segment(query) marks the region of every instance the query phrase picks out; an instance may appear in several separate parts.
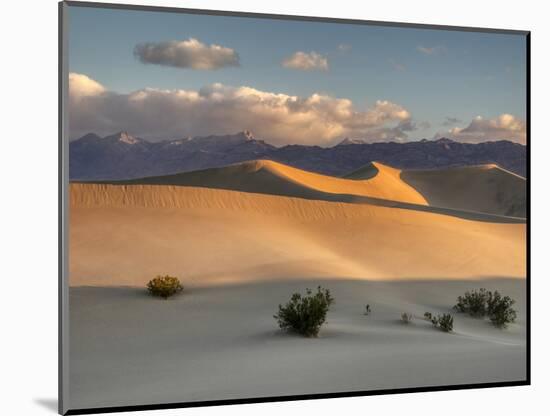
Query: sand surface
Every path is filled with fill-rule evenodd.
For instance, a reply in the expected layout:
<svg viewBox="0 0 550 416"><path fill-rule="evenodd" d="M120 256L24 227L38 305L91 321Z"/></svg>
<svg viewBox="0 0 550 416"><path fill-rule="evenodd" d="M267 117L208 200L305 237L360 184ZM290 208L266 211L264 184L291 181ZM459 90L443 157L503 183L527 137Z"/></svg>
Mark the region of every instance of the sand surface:
<svg viewBox="0 0 550 416"><path fill-rule="evenodd" d="M430 205L490 213L494 214L526 218L526 179L492 164L487 165L475 166L434 170L412 170L401 172L400 178L424 196Z"/></svg>
<svg viewBox="0 0 550 416"><path fill-rule="evenodd" d="M441 214L363 204L350 204L201 188L141 185L124 186L71 184L70 245L70 285L132 285L141 287L155 275L168 273L202 284L280 279L292 279L323 276L377 280L384 279L516 277L525 277L525 223L511 224L467 220Z"/></svg>
<svg viewBox="0 0 550 416"><path fill-rule="evenodd" d="M353 203L365 203L378 205L407 207L413 209L426 210L426 206L433 207L429 212L444 211L449 215L455 210L520 218L526 218L526 179L492 164L443 169L402 171L376 162L372 162L342 178L329 176L306 171L268 160L256 160L222 167L170 175L101 183L123 185L166 185L209 188L319 200Z"/></svg>
<svg viewBox="0 0 550 416"><path fill-rule="evenodd" d="M69 221L70 331L70 407L79 408L288 395L521 380L525 378L525 311L526 223L521 217L522 179L489 167L466 170L467 180L457 179L457 171L441 173L454 188L449 188L434 172L410 174L375 163L353 173L347 178L330 178L262 160L224 168L114 184L71 184ZM426 310L435 313L449 312L458 295L481 286L498 290L518 300L519 321L505 331L493 328L488 322L457 315L454 334L444 334L420 318ZM318 339L306 339L278 331L273 315L292 293L319 284L331 289L336 302ZM156 274L178 275L186 289L182 295L167 301L150 298L143 287ZM411 326L398 322L402 311L417 316ZM371 304L372 316L363 316L365 303Z"/></svg>
<svg viewBox="0 0 550 416"><path fill-rule="evenodd" d="M287 300L293 291L302 291L317 284L318 280L271 282L203 288L191 286L182 295L167 301L152 298L136 288L71 288L70 406L76 408L272 396L503 381L517 381L525 378L525 287L523 281L516 279L481 281L441 281L373 282L324 279L321 284L331 289L336 302L328 316L328 322L317 339L308 339L280 332L272 316L278 304ZM458 295L471 288L480 286L503 291L518 300L519 321L504 331L496 329L485 321L459 315L455 317L455 333L447 334L435 329L421 318L425 310L439 313L448 312ZM416 316L412 324L406 325L399 321L400 314L406 311ZM364 304L369 302L373 311L369 317L363 315Z"/></svg>
<svg viewBox="0 0 550 416"><path fill-rule="evenodd" d="M208 169L172 175L136 179L115 182L119 184L142 184L165 185L196 186L256 193L262 193L320 200L344 201L352 196L382 199L423 205L427 205L426 199L412 187L399 178L401 171L378 163L369 164L368 170L373 172L370 176L354 180L324 175L299 169L276 162L267 160L257 160L235 164L225 167Z"/></svg>

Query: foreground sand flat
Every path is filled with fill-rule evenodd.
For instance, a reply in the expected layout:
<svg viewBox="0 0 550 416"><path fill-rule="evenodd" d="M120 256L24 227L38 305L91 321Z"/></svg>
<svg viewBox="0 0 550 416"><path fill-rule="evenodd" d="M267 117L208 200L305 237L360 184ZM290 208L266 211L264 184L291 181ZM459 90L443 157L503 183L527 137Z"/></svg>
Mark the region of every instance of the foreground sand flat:
<svg viewBox="0 0 550 416"><path fill-rule="evenodd" d="M525 327L525 282L518 279L501 279L472 282L459 280L401 281L349 281L338 278L322 280L322 284L331 290L336 300L318 339L308 339L279 332L273 316L278 304L286 301L291 293L318 284L318 280L255 283L198 288L190 287L180 296L166 301L150 298L142 289L85 287L71 288L70 352L71 406L75 408L225 399L457 384L524 380L526 364ZM455 333L447 334L435 329L421 318L425 310L437 313L449 312L457 296L468 289L481 286L500 290L517 299L518 322L504 331L493 328L488 322L459 315L455 316ZM404 325L399 320L400 314L406 311L415 315L412 325ZM373 313L367 317L362 315L365 303L370 303Z"/></svg>

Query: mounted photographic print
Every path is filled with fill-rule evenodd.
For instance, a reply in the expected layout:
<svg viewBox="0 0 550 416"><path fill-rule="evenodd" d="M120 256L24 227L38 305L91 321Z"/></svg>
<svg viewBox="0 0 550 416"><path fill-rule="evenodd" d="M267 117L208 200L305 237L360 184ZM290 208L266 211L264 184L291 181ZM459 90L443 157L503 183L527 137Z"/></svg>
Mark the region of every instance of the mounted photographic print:
<svg viewBox="0 0 550 416"><path fill-rule="evenodd" d="M69 414L519 385L530 384L529 331L529 32L77 2L60 2L60 413Z"/></svg>

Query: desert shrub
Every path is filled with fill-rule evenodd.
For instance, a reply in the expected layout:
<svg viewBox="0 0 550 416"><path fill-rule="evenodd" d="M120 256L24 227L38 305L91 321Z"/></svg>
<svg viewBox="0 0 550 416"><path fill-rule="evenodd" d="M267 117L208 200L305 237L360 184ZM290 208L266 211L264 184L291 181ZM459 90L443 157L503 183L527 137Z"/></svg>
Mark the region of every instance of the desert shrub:
<svg viewBox="0 0 550 416"><path fill-rule="evenodd" d="M482 288L478 291L466 292L463 296L459 296L454 309L460 312L470 313L470 315L479 317L488 316L491 321L496 327L505 328L510 323L514 322L517 316L517 312L512 307L516 302L508 296L503 296L497 291L492 292Z"/></svg>
<svg viewBox="0 0 550 416"><path fill-rule="evenodd" d="M517 313L512 307L516 302L508 296L503 296L496 290L489 298L487 304L487 313L493 325L499 328L505 328L510 323L514 322L517 317Z"/></svg>
<svg viewBox="0 0 550 416"><path fill-rule="evenodd" d="M432 316L432 317L431 321L434 326L440 329L445 332L451 332L453 329L453 324L454 320L452 316L449 314L444 314L442 315Z"/></svg>
<svg viewBox="0 0 550 416"><path fill-rule="evenodd" d="M449 314L444 314L438 317L438 325L441 330L445 332L449 332L453 330L453 328L454 318Z"/></svg>
<svg viewBox="0 0 550 416"><path fill-rule="evenodd" d="M159 275L147 283L147 287L148 291L154 296L158 296L166 299L171 296L183 290L183 287L177 277L173 277L168 275L164 276Z"/></svg>
<svg viewBox="0 0 550 416"><path fill-rule="evenodd" d="M491 295L491 292L483 288L472 291L467 291L464 295L457 298L457 304L453 307L456 311L470 314L471 316L480 317L484 317L487 313L487 302Z"/></svg>
<svg viewBox="0 0 550 416"><path fill-rule="evenodd" d="M364 315L368 315L366 316L370 315L371 311L370 304L366 304L365 306L365 310Z"/></svg>
<svg viewBox="0 0 550 416"><path fill-rule="evenodd" d="M334 301L328 289L323 289L319 285L315 294L310 289L306 289L306 295L303 296L299 293L294 293L289 301L285 306L279 305L278 313L274 315L280 328L284 330L292 331L307 337L315 337L317 336L321 326L326 320L326 315L330 306Z"/></svg>
<svg viewBox="0 0 550 416"><path fill-rule="evenodd" d="M413 317L412 314L410 314L405 312L401 314L401 321L404 323L408 324L412 321Z"/></svg>
<svg viewBox="0 0 550 416"><path fill-rule="evenodd" d="M429 321L433 320L432 319L432 313L430 312L425 312L424 314L424 318Z"/></svg>

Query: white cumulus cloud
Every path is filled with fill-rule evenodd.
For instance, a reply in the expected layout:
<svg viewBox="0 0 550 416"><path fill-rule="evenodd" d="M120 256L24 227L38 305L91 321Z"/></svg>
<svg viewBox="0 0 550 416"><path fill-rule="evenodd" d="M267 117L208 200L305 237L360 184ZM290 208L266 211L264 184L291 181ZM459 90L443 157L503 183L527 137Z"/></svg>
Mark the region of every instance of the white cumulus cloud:
<svg viewBox="0 0 550 416"><path fill-rule="evenodd" d="M400 105L386 100L377 100L372 107L361 110L356 109L351 100L319 94L302 97L260 90L246 86L234 87L216 83L197 90L170 90L146 88L127 94L116 93L103 88L81 89L83 75L73 73L70 79L69 125L71 138L77 138L89 132L104 135L123 130L129 130L141 137L152 139L175 138L216 134L226 134L248 129L254 132L255 136L277 145L298 144L332 145L348 136L365 138L366 140L405 139L408 131L415 129L409 111Z"/></svg>
<svg viewBox="0 0 550 416"><path fill-rule="evenodd" d="M349 44L339 44L338 47L337 47L340 52L349 52L352 48L353 47Z"/></svg>
<svg viewBox="0 0 550 416"><path fill-rule="evenodd" d="M81 97L98 95L105 92L105 88L101 84L94 80L83 74L73 73L69 73L69 81L70 87L69 92L72 98L77 99Z"/></svg>
<svg viewBox="0 0 550 416"><path fill-rule="evenodd" d="M311 70L321 70L325 71L329 69L328 60L325 56L313 51L307 52L298 51L289 57L283 60L282 66L286 68L306 71Z"/></svg>
<svg viewBox="0 0 550 416"><path fill-rule="evenodd" d="M449 137L464 142L468 142L475 143L485 141L508 140L524 144L526 143L526 125L525 121L511 114L505 113L491 119L486 119L481 116L475 117L467 127L454 127L444 133L437 133L436 137Z"/></svg>
<svg viewBox="0 0 550 416"><path fill-rule="evenodd" d="M149 64L155 64L175 67L180 68L187 68L199 70L212 70L240 65L238 53L234 49L213 44L207 45L194 38L190 38L186 40L175 40L163 42L157 42L141 43L135 46L134 50L134 54L142 63Z"/></svg>
<svg viewBox="0 0 550 416"><path fill-rule="evenodd" d="M441 53L446 51L446 48L442 46L438 46L428 47L420 45L416 47L417 51L425 55L433 55Z"/></svg>

